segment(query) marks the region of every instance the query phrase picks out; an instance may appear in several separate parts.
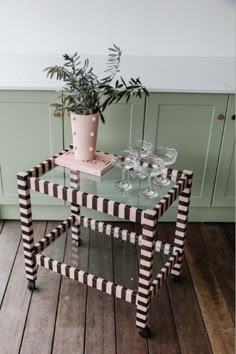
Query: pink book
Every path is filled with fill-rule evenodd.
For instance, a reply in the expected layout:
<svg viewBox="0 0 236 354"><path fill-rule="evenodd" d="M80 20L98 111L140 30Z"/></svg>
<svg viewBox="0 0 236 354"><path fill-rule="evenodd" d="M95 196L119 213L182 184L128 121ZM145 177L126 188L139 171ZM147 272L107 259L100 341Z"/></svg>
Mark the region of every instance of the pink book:
<svg viewBox="0 0 236 354"><path fill-rule="evenodd" d="M109 154L101 152L96 152L95 157L95 159L91 160L79 160L74 157L74 153L73 149L72 149L56 158L55 161L56 164L65 167L69 168L73 170L76 170L91 174L98 176L100 176L110 169L112 166L112 156Z"/></svg>

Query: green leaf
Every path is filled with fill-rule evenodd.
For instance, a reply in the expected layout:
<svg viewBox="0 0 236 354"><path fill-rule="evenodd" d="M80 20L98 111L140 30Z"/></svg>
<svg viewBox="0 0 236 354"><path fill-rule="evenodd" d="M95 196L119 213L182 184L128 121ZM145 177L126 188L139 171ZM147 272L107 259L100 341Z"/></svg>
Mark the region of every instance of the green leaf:
<svg viewBox="0 0 236 354"><path fill-rule="evenodd" d="M130 93L129 93L128 92L126 102L127 104L130 99L131 95Z"/></svg>
<svg viewBox="0 0 236 354"><path fill-rule="evenodd" d="M101 110L99 108L99 112L101 119L103 123L104 125L105 123L105 119L103 114Z"/></svg>
<svg viewBox="0 0 236 354"><path fill-rule="evenodd" d="M149 94L148 90L144 87L142 87L143 90L146 95L149 96Z"/></svg>

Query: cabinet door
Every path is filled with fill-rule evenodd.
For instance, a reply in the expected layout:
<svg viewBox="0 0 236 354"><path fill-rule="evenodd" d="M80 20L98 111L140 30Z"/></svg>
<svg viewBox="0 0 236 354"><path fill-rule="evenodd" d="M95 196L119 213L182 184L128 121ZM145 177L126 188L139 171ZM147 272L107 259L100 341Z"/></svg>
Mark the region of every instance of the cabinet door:
<svg viewBox="0 0 236 354"><path fill-rule="evenodd" d="M55 102L57 95L55 92L30 91L0 91L0 173L1 177L0 196L0 204L5 204L18 205L18 200L16 182L16 176L19 171L24 171L29 169L61 150L62 150L62 120L53 116L54 108L50 107L50 103ZM61 204L62 202L53 198L49 198L38 193L33 193L33 201L37 204L45 204L46 199L48 204Z"/></svg>
<svg viewBox="0 0 236 354"><path fill-rule="evenodd" d="M178 157L174 167L181 170L185 169L194 171L192 199L191 206L210 206L212 198L219 153L224 125L224 120L217 119L219 114L225 114L226 110L228 96L215 94L163 94L153 93L149 99L145 125L145 139L152 142L157 146L167 146L176 148L178 152Z"/></svg>
<svg viewBox="0 0 236 354"><path fill-rule="evenodd" d="M97 150L108 152L117 152L123 149L127 148L128 143L130 140L134 141L142 137L143 129L143 122L144 100L142 99L134 98L127 104L123 102L109 106L104 113L105 121L105 125L100 120L99 124L97 146ZM72 138L70 124L70 120L66 114L64 122L65 146L69 146L72 142Z"/></svg>
<svg viewBox="0 0 236 354"><path fill-rule="evenodd" d="M224 131L223 136L222 143L217 174L215 187L213 201L212 205L218 207L234 207L235 205L235 96L230 94L230 97L227 111Z"/></svg>

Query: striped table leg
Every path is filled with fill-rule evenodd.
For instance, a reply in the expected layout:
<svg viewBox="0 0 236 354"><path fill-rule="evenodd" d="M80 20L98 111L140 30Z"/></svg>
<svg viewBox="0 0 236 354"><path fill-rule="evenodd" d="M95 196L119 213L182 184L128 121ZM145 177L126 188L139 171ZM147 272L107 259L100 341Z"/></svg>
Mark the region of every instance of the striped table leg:
<svg viewBox="0 0 236 354"><path fill-rule="evenodd" d="M151 283L153 263L153 258L155 249L155 245L156 225L157 221L156 212L153 210L146 210L142 215L142 220L141 222L143 226L142 233L142 242L140 258L139 273L139 279L137 299L136 326L141 328L140 335L144 337L150 337L150 330L147 326L148 315L151 297Z"/></svg>
<svg viewBox="0 0 236 354"><path fill-rule="evenodd" d="M76 189L79 190L80 188L80 172L78 171L70 170L70 181L71 187ZM72 237L72 241L73 239L79 247L81 242L80 237L80 226L78 222L79 221L75 221L71 228ZM76 204L72 203L71 204L71 214L74 215L80 215L80 206Z"/></svg>
<svg viewBox="0 0 236 354"><path fill-rule="evenodd" d="M174 243L174 247L173 252L174 254L177 250L179 254L178 260L171 272L172 275L176 277L176 280L180 276L182 269L184 254L184 247L187 229L190 200L191 195L192 179L193 174L189 171L182 171L188 176L187 186L184 190L179 197L179 201L178 208L176 225Z"/></svg>
<svg viewBox="0 0 236 354"><path fill-rule="evenodd" d="M19 173L17 176L17 182L19 201L20 215L22 235L24 256L25 262L26 277L28 280L28 288L32 290L35 288L35 281L37 277L37 267L35 262L34 253L34 244L33 229L31 208L30 191L28 187L27 181L28 173Z"/></svg>

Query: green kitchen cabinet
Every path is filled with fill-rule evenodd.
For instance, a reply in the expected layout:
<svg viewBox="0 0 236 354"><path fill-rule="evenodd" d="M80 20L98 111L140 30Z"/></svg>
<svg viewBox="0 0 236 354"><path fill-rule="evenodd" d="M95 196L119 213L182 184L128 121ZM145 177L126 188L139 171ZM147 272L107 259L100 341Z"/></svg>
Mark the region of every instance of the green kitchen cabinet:
<svg viewBox="0 0 236 354"><path fill-rule="evenodd" d="M190 220L199 221L233 221L234 215L234 191L235 174L234 169L235 139L234 132L235 96L226 94L174 93L158 93L152 92L147 101L146 113L144 116L144 100L134 98L128 103L123 102L109 106L105 112L106 125L100 121L98 134L97 149L101 151L114 152L125 149L130 141L133 143L140 138L150 141L156 146L168 146L176 148L178 152L178 157L176 162L172 167L182 170L187 169L194 171L193 189L190 212ZM32 167L68 146L72 143L69 115L54 116L54 108L49 105L57 100L58 93L51 91L10 91L0 91L0 219L7 218L13 219L19 217L16 177L17 172L26 170ZM62 201L35 193L32 198L35 212L34 219L63 219L67 211ZM112 192L108 190L99 190L99 194L104 196ZM55 173L52 177L53 182L60 183L59 177ZM173 213L168 220L175 220L176 214L175 207Z"/></svg>
<svg viewBox="0 0 236 354"><path fill-rule="evenodd" d="M191 207L210 207L213 193L216 173L225 121L219 118L226 113L228 99L228 95L220 94L192 94L152 93L148 101L144 136L145 140L151 141L156 146L166 146L176 148L178 152L178 157L176 163L172 166L180 170L186 169L194 171L193 188L191 202Z"/></svg>
<svg viewBox="0 0 236 354"><path fill-rule="evenodd" d="M235 207L235 96L230 94L229 100L228 107L225 120L225 125L223 134L218 166L213 197L212 207Z"/></svg>
<svg viewBox="0 0 236 354"><path fill-rule="evenodd" d="M1 180L0 191L0 203L1 207L0 214L0 218L3 211L4 207L16 206L18 203L18 198L16 184L16 175L19 171L23 171L29 169L62 149L62 120L54 117L54 110L49 104L56 101L57 94L53 91L0 91L0 176ZM32 200L38 205L51 204L62 204L61 201L34 193Z"/></svg>

